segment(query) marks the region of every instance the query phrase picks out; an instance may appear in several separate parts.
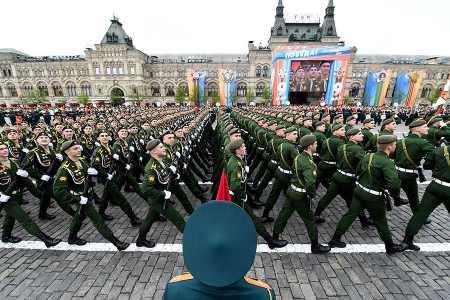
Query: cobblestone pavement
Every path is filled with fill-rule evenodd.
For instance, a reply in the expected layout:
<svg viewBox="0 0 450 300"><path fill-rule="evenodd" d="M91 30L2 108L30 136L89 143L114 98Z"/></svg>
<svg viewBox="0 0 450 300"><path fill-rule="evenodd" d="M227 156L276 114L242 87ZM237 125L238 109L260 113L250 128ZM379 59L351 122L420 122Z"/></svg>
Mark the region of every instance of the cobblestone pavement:
<svg viewBox="0 0 450 300"><path fill-rule="evenodd" d="M392 256L381 253L371 253L331 254L320 256L304 253L285 253L281 251L276 253L258 253L249 275L267 281L275 290L278 299L450 299L450 252L407 252ZM167 252L101 252L3 249L0 243L0 299L161 299L166 284L170 278L185 271L182 254ZM423 227L415 240L420 243L433 243L437 245L450 242L450 216L441 205L431 216L432 223ZM69 223L68 217L55 205L49 211L58 215L55 220L43 222L37 219L37 200L27 196L30 202L25 208L46 233L66 240ZM343 199L337 198L323 214L328 221L319 227L319 237L323 243L330 239L339 218L346 211ZM129 242L134 242L137 236L137 229L131 227L128 220L117 206L107 211L115 217L109 224L116 235ZM156 223L147 237L164 244L180 244L182 237L173 225L166 223ZM357 220L345 236L345 241L355 244L381 244L374 228L362 229ZM409 208L405 206L395 209L388 216L395 242L403 238L405 226L411 215ZM297 215L293 215L282 238L299 245L308 243L305 227ZM87 220L79 235L91 242L106 242ZM144 217L148 206L134 194L125 194L139 216ZM36 241L17 224L14 234L28 241ZM277 215L284 200L282 195L273 211ZM321 187L314 202L325 192ZM267 197L271 187L264 192L263 200ZM420 191L421 196L426 186L421 185ZM178 203L177 208L185 214ZM259 238L258 243L263 244L263 240ZM272 230L270 223L267 227Z"/></svg>

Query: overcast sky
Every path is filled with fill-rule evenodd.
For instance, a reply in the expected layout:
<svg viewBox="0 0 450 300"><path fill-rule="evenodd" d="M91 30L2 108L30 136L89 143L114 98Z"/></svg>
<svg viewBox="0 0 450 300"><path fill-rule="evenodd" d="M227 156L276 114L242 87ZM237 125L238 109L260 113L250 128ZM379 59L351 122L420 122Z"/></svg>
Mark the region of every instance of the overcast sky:
<svg viewBox="0 0 450 300"><path fill-rule="evenodd" d="M247 53L247 42L252 39L258 45L267 43L274 20L275 10L278 0L85 0L72 1L50 0L5 0L0 4L2 15L0 22L1 33L0 40L0 48L13 48L31 55L70 55L83 54L84 48L100 42L110 23L113 13L118 16L125 30L133 39L135 47L148 54L179 53ZM400 54L450 55L450 0L334 0L338 35L350 46L356 46L359 53ZM322 21L328 0L284 0L285 14L318 14Z"/></svg>

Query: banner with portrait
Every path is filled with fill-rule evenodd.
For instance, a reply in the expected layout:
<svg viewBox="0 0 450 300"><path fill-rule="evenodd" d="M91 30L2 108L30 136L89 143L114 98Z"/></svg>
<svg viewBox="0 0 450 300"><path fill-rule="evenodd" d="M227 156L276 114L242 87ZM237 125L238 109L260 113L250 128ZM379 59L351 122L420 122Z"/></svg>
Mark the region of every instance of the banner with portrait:
<svg viewBox="0 0 450 300"><path fill-rule="evenodd" d="M221 105L230 107L233 106L233 98L236 92L237 88L237 74L234 70L218 69L219 85L219 91L220 101Z"/></svg>
<svg viewBox="0 0 450 300"><path fill-rule="evenodd" d="M371 72L368 74L365 86L365 90L364 94L363 105L370 106L382 106L385 104L385 100L386 94L388 90L390 81L392 76L392 70L383 70L379 72Z"/></svg>
<svg viewBox="0 0 450 300"><path fill-rule="evenodd" d="M329 105L342 105L343 101L346 76L350 58L353 52L353 47L335 47L291 46L284 46L276 48L273 52L271 84L272 88L272 101L273 105L286 105L288 102L289 93L311 93L317 96L317 103L322 99Z"/></svg>
<svg viewBox="0 0 450 300"><path fill-rule="evenodd" d="M405 106L410 108L414 106L421 86L426 74L424 71L415 71L417 72L405 73L400 73L397 77L395 86L394 91L393 102L399 104L397 105Z"/></svg>

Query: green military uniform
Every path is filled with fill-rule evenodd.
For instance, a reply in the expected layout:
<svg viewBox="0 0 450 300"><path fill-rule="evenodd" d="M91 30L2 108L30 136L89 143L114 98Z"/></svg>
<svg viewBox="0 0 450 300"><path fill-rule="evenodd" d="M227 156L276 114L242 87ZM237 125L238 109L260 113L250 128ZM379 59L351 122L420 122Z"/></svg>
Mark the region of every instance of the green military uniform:
<svg viewBox="0 0 450 300"><path fill-rule="evenodd" d="M383 196L384 191L388 190L391 195L399 195L400 191L400 183L395 166L386 153L382 151L365 155L357 167L356 174L358 178L349 210L341 219L338 223L334 236L330 242L330 246L335 247L345 247L345 243L340 242L340 238L348 229L352 224L355 219L364 209L368 210L380 237L385 244L387 253L398 252L397 245L393 244L392 237L386 218L386 207L385 200ZM378 141L379 144L389 144L396 142L396 137L392 135L380 137Z"/></svg>
<svg viewBox="0 0 450 300"><path fill-rule="evenodd" d="M58 170L54 180L53 190L56 201L62 209L73 217L70 227L69 238L69 243L84 245L86 241L79 239L77 235L86 216L88 217L101 235L107 240L116 245L118 241L114 236L111 230L104 222L102 218L93 205L91 199L85 204L80 203L80 196L85 196L87 181L89 180L87 175L88 163L81 157L78 162L73 161L68 157L62 164ZM71 142L69 141L62 145L61 151L67 150L70 146Z"/></svg>
<svg viewBox="0 0 450 300"><path fill-rule="evenodd" d="M142 188L143 193L150 207L139 231L138 242L146 243L146 236L153 223L156 222L161 214L174 224L180 232L184 231L185 222L183 218L167 199L165 199L166 192L170 179L170 174L168 169L162 161L159 161L152 157L145 168L144 178ZM149 143L159 143L158 140L153 140ZM148 145L146 149L150 149Z"/></svg>
<svg viewBox="0 0 450 300"><path fill-rule="evenodd" d="M450 147L447 145L436 149L428 156L424 164L424 168L433 171L433 180L428 186L424 194L420 204L407 226L405 236L405 243L409 249L415 250L419 250L419 248L412 244L414 236L416 235L429 216L440 204L444 204L444 205L450 215L450 153Z"/></svg>
<svg viewBox="0 0 450 300"><path fill-rule="evenodd" d="M140 225L140 221L135 214L127 200L120 191L115 180L115 162L112 157L112 149L101 144L100 146L96 147L93 153L91 165L98 171L98 177L105 185L99 208L100 215L105 216L105 212L110 202L114 205L119 206L122 210L130 219L131 224L134 226ZM107 217L106 219L112 219Z"/></svg>
<svg viewBox="0 0 450 300"><path fill-rule="evenodd" d="M310 153L303 151L294 160L292 169L293 175L292 174L291 184L287 190L286 195L287 197L282 209L274 224L273 234L275 239L278 239L279 235L283 232L287 224L288 220L295 210L297 212L305 224L307 229L309 238L311 242L313 252L318 249L318 234L311 208L311 200L314 196L316 191L316 184L317 168ZM314 143L316 140L312 134L301 138L301 143L302 147L306 147ZM325 252L329 252L329 248L325 251Z"/></svg>
<svg viewBox="0 0 450 300"><path fill-rule="evenodd" d="M371 141L374 135L368 128L363 127L362 129L361 127L361 131L364 137L362 144L363 148L365 149L369 146L367 146ZM373 122L373 119L367 119L363 122L364 124L368 123Z"/></svg>
<svg viewBox="0 0 450 300"><path fill-rule="evenodd" d="M408 198L411 209L414 214L416 212L419 204L417 177L418 177L417 169L420 165L421 160L434 150L434 146L430 142L423 138L422 138L415 134L409 132L409 135L403 139L397 142L395 162L399 177L401 181L401 187L405 192ZM423 120L416 120L411 123L409 127L412 128L424 125L427 123Z"/></svg>
<svg viewBox="0 0 450 300"><path fill-rule="evenodd" d="M337 165L337 170L333 175L329 186L325 195L320 200L314 213L316 221L317 222L322 224L325 220L319 216L328 206L337 195L341 195L346 203L347 207L350 207L356 182L356 168L363 157L364 157L365 153L361 146L357 142L348 141L346 144L339 146L336 157ZM368 227L368 221L363 211L359 216L359 218L363 227ZM347 132L347 136L358 134L360 130L352 129Z"/></svg>
<svg viewBox="0 0 450 300"><path fill-rule="evenodd" d="M345 143L344 139L334 135L331 136L331 137L325 140L322 144L320 156L320 161L318 165L318 173L317 184L321 183L324 187L328 188L330 182L333 175L336 170L336 159L338 148ZM335 125L333 128L333 132L337 130L343 126L341 125Z"/></svg>
<svg viewBox="0 0 450 300"><path fill-rule="evenodd" d="M269 214L275 205L282 191L286 192L286 191L289 186L292 174L292 167L294 160L297 156L299 152L295 144L292 143L285 139L278 148L278 160L279 164L277 169L275 172L275 181L273 184L272 189L266 202L262 216L265 221L271 221ZM295 127L291 127L286 130L286 133L288 133L295 129Z"/></svg>

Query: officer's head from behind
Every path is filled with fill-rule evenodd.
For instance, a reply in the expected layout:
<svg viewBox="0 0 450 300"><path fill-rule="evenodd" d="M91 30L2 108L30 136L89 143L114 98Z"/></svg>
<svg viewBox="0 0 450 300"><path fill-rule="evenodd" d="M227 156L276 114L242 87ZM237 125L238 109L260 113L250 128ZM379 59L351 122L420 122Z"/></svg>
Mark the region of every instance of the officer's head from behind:
<svg viewBox="0 0 450 300"><path fill-rule="evenodd" d="M81 148L78 142L73 140L71 140L63 143L61 147L61 152L64 152L70 159L75 161L78 160L79 157L81 157Z"/></svg>
<svg viewBox="0 0 450 300"><path fill-rule="evenodd" d="M238 139L229 143L228 146L227 146L230 151L238 157L242 159L244 158L247 153L246 151L246 147L244 142L242 139Z"/></svg>
<svg viewBox="0 0 450 300"><path fill-rule="evenodd" d="M355 128L351 128L353 129L349 129L346 133L346 136L349 141L352 142L356 143L360 143L364 140L364 136L360 130Z"/></svg>
<svg viewBox="0 0 450 300"><path fill-rule="evenodd" d="M417 119L410 123L409 128L411 133L416 135L420 137L422 137L428 134L428 129L427 122L423 119Z"/></svg>
<svg viewBox="0 0 450 300"><path fill-rule="evenodd" d="M311 134L303 136L300 140L300 145L304 151L310 154L311 155L315 153L316 153L317 147L317 141L315 135Z"/></svg>
<svg viewBox="0 0 450 300"><path fill-rule="evenodd" d="M206 299L204 295L209 295L209 299L216 299L222 297L233 299L270 299L266 289L262 289L248 284L248 279L244 277L250 268L255 258L257 242L255 227L251 219L243 209L233 203L222 201L211 201L197 209L189 219L185 227L183 237L183 254L185 265L190 273L175 277L167 285L163 299L168 300L175 299L179 300L190 299Z"/></svg>
<svg viewBox="0 0 450 300"><path fill-rule="evenodd" d="M378 151L381 151L389 155L395 152L396 146L397 137L394 135L382 135L384 136L379 136L377 145Z"/></svg>

